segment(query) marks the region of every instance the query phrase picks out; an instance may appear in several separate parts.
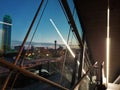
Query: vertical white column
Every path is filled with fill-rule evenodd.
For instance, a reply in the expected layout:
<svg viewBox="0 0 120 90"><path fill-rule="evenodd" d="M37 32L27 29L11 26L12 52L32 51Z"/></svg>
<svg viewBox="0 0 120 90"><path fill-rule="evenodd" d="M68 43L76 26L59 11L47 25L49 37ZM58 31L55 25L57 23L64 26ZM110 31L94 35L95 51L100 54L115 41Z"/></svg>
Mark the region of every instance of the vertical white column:
<svg viewBox="0 0 120 90"><path fill-rule="evenodd" d="M107 34L106 47L106 79L107 77L106 84L110 83L109 82L109 68L110 54L110 39L109 35L110 31L110 13L109 4L109 0L108 0L108 4L107 13Z"/></svg>

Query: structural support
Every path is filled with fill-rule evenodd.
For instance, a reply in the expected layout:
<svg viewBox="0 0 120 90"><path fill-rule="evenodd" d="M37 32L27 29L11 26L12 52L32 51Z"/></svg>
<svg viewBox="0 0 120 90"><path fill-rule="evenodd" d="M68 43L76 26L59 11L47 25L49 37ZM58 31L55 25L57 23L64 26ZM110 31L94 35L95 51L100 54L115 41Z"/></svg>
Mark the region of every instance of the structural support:
<svg viewBox="0 0 120 90"><path fill-rule="evenodd" d="M44 0L42 0L40 4L34 17L31 24L25 37L23 41L20 49L18 54L15 59L14 65L16 65L20 57L23 50L25 44L30 33L32 29L34 23L37 17L42 6ZM5 90L6 87L12 74L12 71L9 72L11 73L9 73L7 78L6 79L4 84L2 90Z"/></svg>
<svg viewBox="0 0 120 90"><path fill-rule="evenodd" d="M74 85L72 89L69 90L79 90L79 86L80 86L82 81L88 74L94 67L97 63L96 61L95 64L92 66L90 68L78 81L76 84L77 85Z"/></svg>
<svg viewBox="0 0 120 90"><path fill-rule="evenodd" d="M28 71L28 70L21 68L20 67L13 64L5 60L1 59L0 58L0 63L5 66L11 69L16 70L29 77L34 78L38 80L42 81L53 86L57 88L60 88L62 90L70 90L62 86L61 85L47 79L43 77L36 75L31 72Z"/></svg>
<svg viewBox="0 0 120 90"><path fill-rule="evenodd" d="M67 0L61 0L63 6L65 10L68 17L70 23L73 29L73 31L75 34L78 40L80 47L84 46L83 45L82 41L81 40L80 36L75 23L71 12L67 2Z"/></svg>
<svg viewBox="0 0 120 90"><path fill-rule="evenodd" d="M80 63L78 73L78 81L82 76L83 68L83 64L85 63L83 63L85 56L85 35L83 33L83 46L80 51Z"/></svg>
<svg viewBox="0 0 120 90"><path fill-rule="evenodd" d="M63 6L65 10L68 17L70 23L73 29L73 31L75 34L78 40L79 44L81 48L80 55L81 55L80 60L79 73L79 77L78 78L82 77L81 76L82 71L82 67L83 53L83 48L84 46L79 34L78 30L75 23L71 12L69 6L67 2L67 0L61 0Z"/></svg>
<svg viewBox="0 0 120 90"><path fill-rule="evenodd" d="M71 87L75 84L76 80L78 80L76 73L77 72L77 68L79 68L77 64L78 56L78 55L77 53L74 59L74 65L73 70L71 83Z"/></svg>

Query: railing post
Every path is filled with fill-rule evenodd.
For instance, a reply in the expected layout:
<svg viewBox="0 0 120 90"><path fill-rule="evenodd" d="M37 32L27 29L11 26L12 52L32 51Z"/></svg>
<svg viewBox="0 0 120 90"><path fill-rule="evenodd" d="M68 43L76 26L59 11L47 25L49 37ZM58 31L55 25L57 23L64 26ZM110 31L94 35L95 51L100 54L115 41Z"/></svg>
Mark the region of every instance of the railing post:
<svg viewBox="0 0 120 90"><path fill-rule="evenodd" d="M77 53L74 59L74 63L72 76L71 87L75 84L76 80L77 79L76 74L78 67L77 62L78 58L78 54Z"/></svg>
<svg viewBox="0 0 120 90"><path fill-rule="evenodd" d="M82 75L83 63L85 52L84 54L85 50L85 35L83 33L83 38L82 43L83 41L83 46L81 46L80 53L80 63L78 73L78 81L80 79Z"/></svg>
<svg viewBox="0 0 120 90"><path fill-rule="evenodd" d="M93 67L94 69L94 67L97 63L96 61L95 64L88 69L87 71L78 81L70 90L77 90L81 84L81 82L88 74L92 69Z"/></svg>

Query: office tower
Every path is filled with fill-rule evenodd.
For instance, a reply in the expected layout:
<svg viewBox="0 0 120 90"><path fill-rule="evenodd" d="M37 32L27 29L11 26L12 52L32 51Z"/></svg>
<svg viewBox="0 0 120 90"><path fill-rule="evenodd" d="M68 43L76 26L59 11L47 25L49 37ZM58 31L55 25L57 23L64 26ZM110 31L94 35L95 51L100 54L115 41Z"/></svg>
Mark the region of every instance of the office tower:
<svg viewBox="0 0 120 90"><path fill-rule="evenodd" d="M3 28L3 49L4 53L5 53L11 49L11 25L9 24L12 24L12 20L10 16L9 15L5 15L3 18L3 23L4 21L3 25L2 30Z"/></svg>
<svg viewBox="0 0 120 90"><path fill-rule="evenodd" d="M2 31L0 28L0 53L1 53L3 49L2 44L2 34L3 36Z"/></svg>

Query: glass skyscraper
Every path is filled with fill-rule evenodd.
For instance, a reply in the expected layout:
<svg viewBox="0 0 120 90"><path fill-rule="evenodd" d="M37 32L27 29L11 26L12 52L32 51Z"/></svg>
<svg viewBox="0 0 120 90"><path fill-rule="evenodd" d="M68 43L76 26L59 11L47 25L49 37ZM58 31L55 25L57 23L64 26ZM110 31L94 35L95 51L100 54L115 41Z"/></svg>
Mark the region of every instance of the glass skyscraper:
<svg viewBox="0 0 120 90"><path fill-rule="evenodd" d="M0 28L0 53L1 53L3 49L2 46L2 30Z"/></svg>
<svg viewBox="0 0 120 90"><path fill-rule="evenodd" d="M11 25L8 24L12 24L12 20L10 16L9 15L5 15L3 18L3 22L4 22L2 27L3 31L3 49L4 53L5 53L11 49Z"/></svg>

